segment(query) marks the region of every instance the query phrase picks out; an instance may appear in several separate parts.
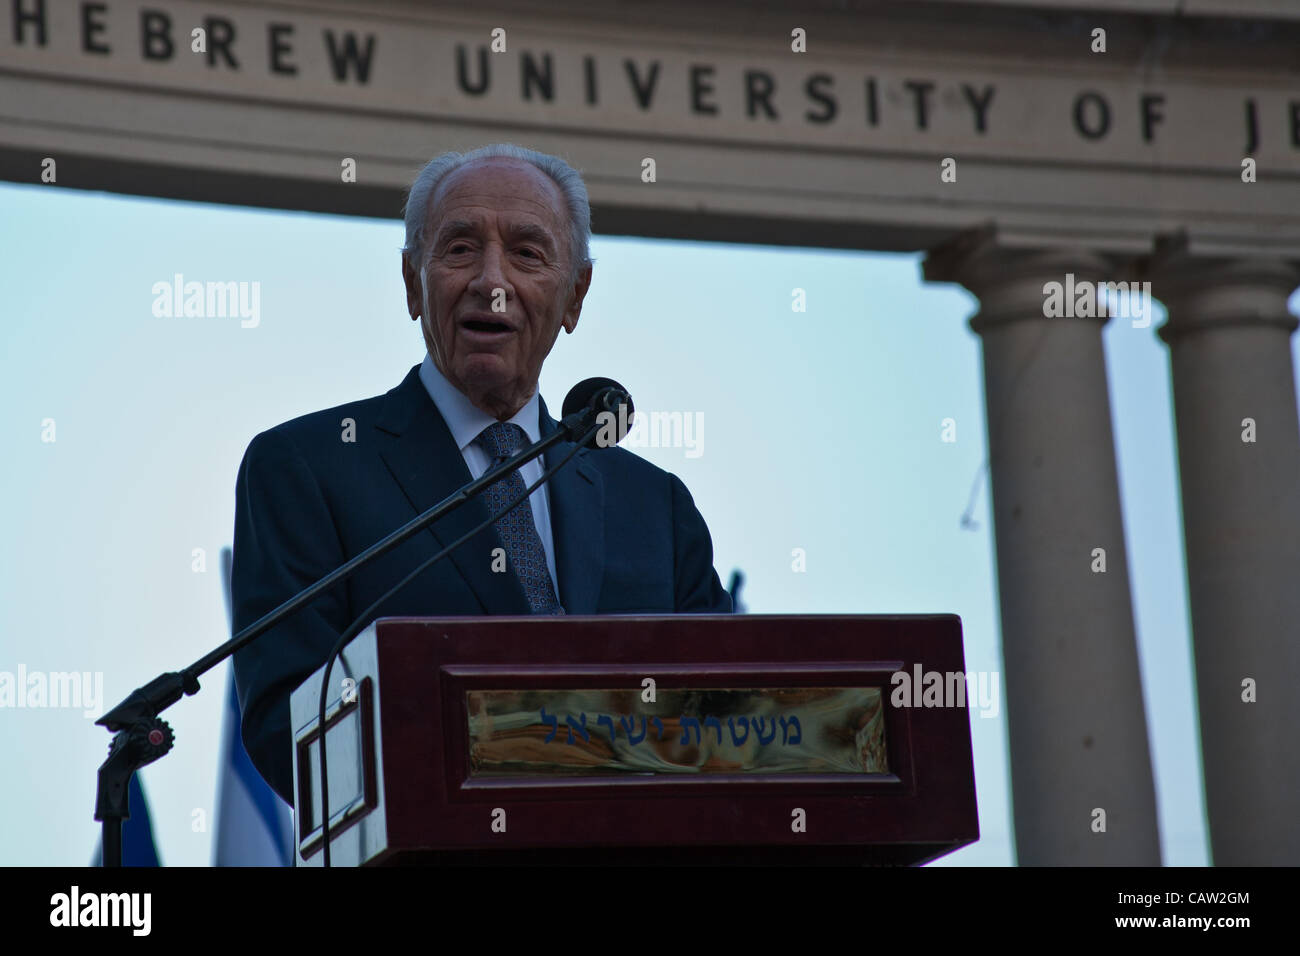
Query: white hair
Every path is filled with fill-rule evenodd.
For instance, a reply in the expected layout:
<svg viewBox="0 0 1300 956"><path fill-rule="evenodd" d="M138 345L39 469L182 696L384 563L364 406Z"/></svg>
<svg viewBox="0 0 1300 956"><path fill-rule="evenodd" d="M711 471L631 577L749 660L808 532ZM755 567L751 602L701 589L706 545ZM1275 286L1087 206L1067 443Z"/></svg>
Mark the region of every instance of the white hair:
<svg viewBox="0 0 1300 956"><path fill-rule="evenodd" d="M589 248L590 234L590 209L587 191L580 174L561 158L513 144L492 144L463 153L449 151L434 157L418 174L409 189L404 207L405 231L406 240L403 253L418 262L422 253L429 210L429 202L438 185L446 175L474 161L493 158L511 158L528 162L545 174L556 184L564 198L569 220L569 247L572 277L591 264Z"/></svg>

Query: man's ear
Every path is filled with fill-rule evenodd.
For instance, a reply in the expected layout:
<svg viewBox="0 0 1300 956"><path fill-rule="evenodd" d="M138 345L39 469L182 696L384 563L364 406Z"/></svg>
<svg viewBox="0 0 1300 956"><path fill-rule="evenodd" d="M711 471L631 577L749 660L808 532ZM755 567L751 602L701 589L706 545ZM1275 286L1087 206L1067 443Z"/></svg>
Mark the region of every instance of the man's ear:
<svg viewBox="0 0 1300 956"><path fill-rule="evenodd" d="M402 273L405 286L408 312L413 320L417 320L423 308L423 291L421 278L410 257L404 250L401 255L402 261Z"/></svg>
<svg viewBox="0 0 1300 956"><path fill-rule="evenodd" d="M570 301L563 318L562 324L567 333L572 333L577 326L585 297L589 289L592 276L592 265L587 265L580 272L573 285Z"/></svg>

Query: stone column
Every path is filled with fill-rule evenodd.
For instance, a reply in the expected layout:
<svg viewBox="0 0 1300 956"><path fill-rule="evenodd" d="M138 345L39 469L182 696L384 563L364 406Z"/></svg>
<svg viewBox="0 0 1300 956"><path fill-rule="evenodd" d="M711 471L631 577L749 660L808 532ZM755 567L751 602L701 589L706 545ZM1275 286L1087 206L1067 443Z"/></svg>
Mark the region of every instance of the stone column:
<svg viewBox="0 0 1300 956"><path fill-rule="evenodd" d="M970 327L982 337L990 464L1017 855L1020 865L1160 865L1160 852L1154 790L1137 652L1101 331L1104 317L1047 317L1045 283L1058 282L1064 287L1112 278L1113 265L1085 250L1010 249L989 232L965 234L927 256L924 269L927 280L960 282L981 300Z"/></svg>
<svg viewBox="0 0 1300 956"><path fill-rule="evenodd" d="M1153 295L1166 305L1170 319L1157 332L1170 349L1205 789L1213 859L1216 865L1297 865L1300 861L1300 439L1291 340L1298 320L1287 311L1287 299L1300 281L1300 269L1278 260L1205 259L1188 255L1180 244L1163 244L1141 269Z"/></svg>

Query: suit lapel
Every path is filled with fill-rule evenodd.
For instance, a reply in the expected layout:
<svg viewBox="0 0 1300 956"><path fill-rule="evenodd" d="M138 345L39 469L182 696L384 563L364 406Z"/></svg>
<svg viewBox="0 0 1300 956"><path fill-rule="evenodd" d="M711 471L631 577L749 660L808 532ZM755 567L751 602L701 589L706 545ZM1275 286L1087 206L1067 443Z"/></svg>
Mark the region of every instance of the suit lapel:
<svg viewBox="0 0 1300 956"><path fill-rule="evenodd" d="M387 438L379 453L417 515L455 492L472 479L459 448L420 379L418 364L388 396L376 426ZM516 575L492 572L491 550L503 545L494 527L490 526L452 551L446 559L452 562L482 604L484 614L530 614L530 606ZM469 500L428 528L439 551L491 516L483 495ZM556 568L563 582L565 571Z"/></svg>
<svg viewBox="0 0 1300 956"><path fill-rule="evenodd" d="M583 450L548 480L549 504L561 603L567 614L595 614L602 583L605 557L604 492L601 475L588 459L591 451ZM543 455L548 469L575 447L568 441L553 446ZM540 431L543 438L555 430L558 424L549 417L544 400L540 402Z"/></svg>

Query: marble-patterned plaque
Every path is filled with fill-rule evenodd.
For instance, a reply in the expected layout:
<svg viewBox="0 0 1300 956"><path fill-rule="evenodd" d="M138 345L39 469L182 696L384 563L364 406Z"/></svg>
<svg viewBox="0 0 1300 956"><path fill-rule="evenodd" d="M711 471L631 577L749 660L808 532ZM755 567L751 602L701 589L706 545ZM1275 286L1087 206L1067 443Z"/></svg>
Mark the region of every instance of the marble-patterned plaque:
<svg viewBox="0 0 1300 956"><path fill-rule="evenodd" d="M475 690L466 692L471 775L767 774L888 774L881 688L810 688L714 688L658 689L654 703L643 702L640 689Z"/></svg>

